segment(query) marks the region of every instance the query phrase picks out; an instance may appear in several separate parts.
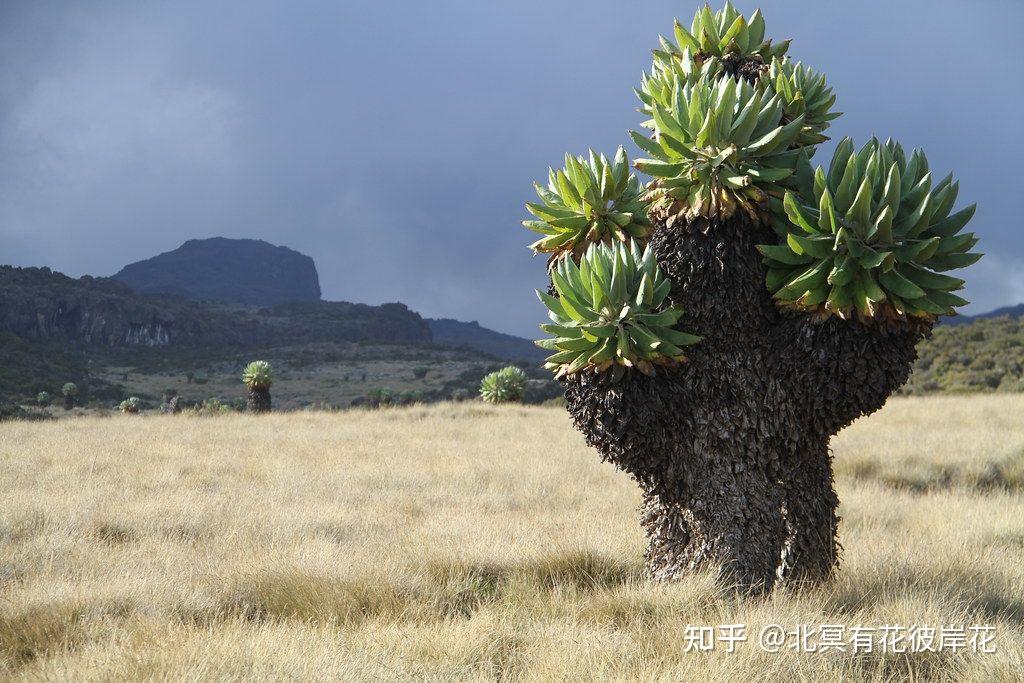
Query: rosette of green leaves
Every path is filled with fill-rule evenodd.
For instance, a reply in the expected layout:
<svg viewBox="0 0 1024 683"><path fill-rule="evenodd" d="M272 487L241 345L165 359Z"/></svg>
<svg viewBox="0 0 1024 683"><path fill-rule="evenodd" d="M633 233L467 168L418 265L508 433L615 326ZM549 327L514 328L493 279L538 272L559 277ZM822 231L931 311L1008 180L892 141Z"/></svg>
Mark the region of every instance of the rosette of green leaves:
<svg viewBox="0 0 1024 683"><path fill-rule="evenodd" d="M715 80L718 64L716 58L711 58L699 66L690 59L665 61L655 59L650 74L642 74L640 88L633 90L641 103L638 110L649 118L640 124L647 129L654 129L653 109L655 102L666 108L671 108L673 103L675 88L693 84L702 77L706 78L709 82Z"/></svg>
<svg viewBox="0 0 1024 683"><path fill-rule="evenodd" d="M262 360L258 360L249 363L243 371L242 380L248 387L256 389L269 388L272 383L272 377L271 366L269 362Z"/></svg>
<svg viewBox="0 0 1024 683"><path fill-rule="evenodd" d="M510 366L488 374L481 380L480 392L481 398L485 401L491 403L517 402L522 400L527 377L524 371L514 366Z"/></svg>
<svg viewBox="0 0 1024 683"><path fill-rule="evenodd" d="M665 305L672 283L661 275L653 250L648 247L641 252L635 241L591 245L577 264L571 259L562 259L551 273L557 297L538 291L538 295L549 311L551 323L540 327L553 337L537 341L537 345L553 352L544 365L559 377L590 368L602 371L612 368L616 379L622 376L628 367L635 367L645 374L654 375L656 365L672 366L685 359L683 347L697 342L700 338L674 329L683 311L679 307Z"/></svg>
<svg viewBox="0 0 1024 683"><path fill-rule="evenodd" d="M784 244L759 246L768 267L767 286L782 305L848 318L855 314L862 320L914 317L932 319L968 302L953 293L962 288L965 281L942 273L973 264L982 256L969 250L978 242L974 234L960 232L974 214L974 204L953 213L959 186L949 175L933 187L926 156L916 149L908 160L901 146L892 141L882 144L873 139L857 152L848 137L839 143L827 173L818 167L812 186L803 193L814 197L814 203L803 201L792 192L785 195L784 206L789 222Z"/></svg>
<svg viewBox="0 0 1024 683"><path fill-rule="evenodd" d="M631 238L645 238L651 229L639 181L630 171L629 161L624 149L620 145L613 160L609 161L603 154L598 157L592 149L587 158L566 155L564 168L559 170L549 169L549 182L546 188L535 182L535 188L542 203L527 203L526 207L538 220L522 221L525 227L545 236L530 246L534 251L557 254L569 251L581 253L588 243L614 239L625 241Z"/></svg>
<svg viewBox="0 0 1024 683"><path fill-rule="evenodd" d="M740 207L756 222L769 219L769 195L782 196L783 188L779 183L792 175L802 151L790 148L803 127L803 114L782 125L783 101L777 94L771 94L763 87L729 79L714 80L703 75L692 83L676 82L670 103L653 102L654 139L633 130L631 135L636 144L652 157L635 161L636 169L655 177L647 189L653 217L674 220L677 216L727 219Z"/></svg>
<svg viewBox="0 0 1024 683"><path fill-rule="evenodd" d="M140 408L140 398L132 396L124 400L119 405L120 412L132 414L138 413Z"/></svg>
<svg viewBox="0 0 1024 683"><path fill-rule="evenodd" d="M78 393L78 388L76 384L72 382L68 382L63 385L61 391L63 396L68 397L75 397Z"/></svg>
<svg viewBox="0 0 1024 683"><path fill-rule="evenodd" d="M799 146L812 146L828 140L823 131L829 127L831 121L839 117L843 113L830 111L836 100L833 89L826 84L825 74L816 72L798 62L794 64L787 56L783 59L776 58L772 60L767 76L768 86L783 99L785 120L792 120L802 115L804 119L804 124L794 143Z"/></svg>
<svg viewBox="0 0 1024 683"><path fill-rule="evenodd" d="M696 12L688 30L676 19L673 33L675 42L660 36L661 50L654 50L655 60L667 63L671 61L694 61L699 65L709 58L719 58L718 73L753 75L744 65L750 64L755 71L776 57L782 57L789 48L790 39L773 45L771 40L765 40L765 22L760 10L755 11L748 20L729 1L721 11L713 12L708 4Z"/></svg>

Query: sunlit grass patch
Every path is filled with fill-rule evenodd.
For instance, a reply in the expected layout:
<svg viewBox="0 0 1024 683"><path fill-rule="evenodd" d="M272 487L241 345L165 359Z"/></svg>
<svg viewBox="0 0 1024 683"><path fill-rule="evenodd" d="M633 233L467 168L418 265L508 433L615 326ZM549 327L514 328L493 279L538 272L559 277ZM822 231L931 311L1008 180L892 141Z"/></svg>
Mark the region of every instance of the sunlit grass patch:
<svg viewBox="0 0 1024 683"><path fill-rule="evenodd" d="M62 423L11 424L10 457L0 461L0 625L4 626L0 678L60 680L321 680L339 676L372 680L553 679L682 680L1015 680L1024 662L1024 491L1012 483L1024 444L1024 397L900 400L842 433L834 442L844 560L832 584L799 591L783 590L762 601L738 599L701 574L667 586L645 579L637 485L594 456L560 409L452 404L381 411L230 416L222 420L87 418ZM881 654L763 652L756 644L757 631L767 623L913 624L991 623L998 629L998 653ZM752 640L732 654L684 652L687 626L744 623ZM976 478L991 460L1002 464L1006 485L980 486ZM885 476L929 484L895 487ZM946 485L935 485L943 471L952 472Z"/></svg>

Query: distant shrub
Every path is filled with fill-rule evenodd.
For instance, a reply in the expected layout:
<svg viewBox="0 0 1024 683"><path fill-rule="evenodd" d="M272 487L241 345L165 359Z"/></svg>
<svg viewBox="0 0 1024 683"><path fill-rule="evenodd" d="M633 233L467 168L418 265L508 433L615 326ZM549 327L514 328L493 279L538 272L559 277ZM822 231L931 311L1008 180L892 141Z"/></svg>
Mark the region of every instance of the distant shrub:
<svg viewBox="0 0 1024 683"><path fill-rule="evenodd" d="M137 414L139 411L142 403L138 397L132 396L122 401L118 406L120 411L127 414Z"/></svg>
<svg viewBox="0 0 1024 683"><path fill-rule="evenodd" d="M410 405L424 402L425 398L424 392L420 390L415 390L413 391L404 391L399 394L395 400L395 403L399 405Z"/></svg>
<svg viewBox="0 0 1024 683"><path fill-rule="evenodd" d="M524 371L514 366L509 366L485 376L481 382L480 389L480 394L484 401L491 403L518 402L522 400L525 387L526 375Z"/></svg>
<svg viewBox="0 0 1024 683"><path fill-rule="evenodd" d="M1024 371L1024 319L1008 317L978 319L962 325L940 325L934 330L933 337L918 346L919 357L912 374L902 393L914 395L941 392L957 393L982 391L1021 392L1020 382Z"/></svg>
<svg viewBox="0 0 1024 683"><path fill-rule="evenodd" d="M52 400L50 395L47 391L42 391L37 394L36 401L37 405L41 407L46 407L50 405Z"/></svg>
<svg viewBox="0 0 1024 683"><path fill-rule="evenodd" d="M371 407L379 407L388 406L394 404L397 398L394 392L389 388L384 387L376 390L369 393L366 398L368 403Z"/></svg>
<svg viewBox="0 0 1024 683"><path fill-rule="evenodd" d="M415 379L421 379L425 378L429 371L429 367L420 366L413 368L413 374Z"/></svg>
<svg viewBox="0 0 1024 683"><path fill-rule="evenodd" d="M189 409L191 413L198 416L215 416L228 414L232 409L218 398L209 398Z"/></svg>

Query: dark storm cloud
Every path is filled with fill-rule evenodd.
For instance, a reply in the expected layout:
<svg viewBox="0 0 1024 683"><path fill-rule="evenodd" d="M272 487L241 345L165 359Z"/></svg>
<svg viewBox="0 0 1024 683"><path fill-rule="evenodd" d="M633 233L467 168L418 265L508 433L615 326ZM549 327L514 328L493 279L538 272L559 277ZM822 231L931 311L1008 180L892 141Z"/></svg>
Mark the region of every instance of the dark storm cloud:
<svg viewBox="0 0 1024 683"><path fill-rule="evenodd" d="M555 2L535 0L501 3L463 0L431 3L309 2L24 3L5 1L0 14L0 262L50 266L71 274L111 274L128 262L174 248L185 239L218 235L261 238L314 256L326 298L373 302L401 300L426 315L476 319L490 327L530 336L543 313L531 290L543 280L543 262L524 249L531 235L518 226L531 186L565 151L612 150L638 122L632 92L659 32L669 32L673 16L691 15L694 3ZM924 146L936 172L957 171L962 197L981 204L972 228L980 232L988 257L968 271L973 311L1024 300L1024 246L1016 213L1022 147L1019 26L1024 15L1018 2L762 2L772 36L795 38L791 54L827 72L846 114L832 128L834 134L897 136L908 146Z"/></svg>

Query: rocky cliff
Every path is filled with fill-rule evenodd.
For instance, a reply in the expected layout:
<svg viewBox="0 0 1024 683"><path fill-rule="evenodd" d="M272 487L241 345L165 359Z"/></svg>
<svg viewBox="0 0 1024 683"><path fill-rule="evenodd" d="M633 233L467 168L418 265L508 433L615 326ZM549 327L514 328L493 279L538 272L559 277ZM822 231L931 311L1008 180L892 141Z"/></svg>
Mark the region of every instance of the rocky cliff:
<svg viewBox="0 0 1024 683"><path fill-rule="evenodd" d="M135 294L125 285L107 278L86 277L74 279L46 268L18 268L0 265L0 329L30 341L46 342L51 341L76 342L113 348L138 346L157 347L172 345L237 344L255 340L253 331L240 327L227 315L189 302L170 299L153 299Z"/></svg>
<svg viewBox="0 0 1024 683"><path fill-rule="evenodd" d="M321 295L317 271L312 258L283 246L275 246L261 240L216 238L189 240L176 249L126 266L112 277L141 294L171 294L191 299L261 306L272 306L283 303L319 300Z"/></svg>
<svg viewBox="0 0 1024 683"><path fill-rule="evenodd" d="M46 268L17 268L0 265L0 330L34 342L60 342L116 349L138 347L206 347L243 346L266 347L337 341L418 344L430 343L433 339L425 320L402 304L370 305L319 301L284 304L263 308L237 306L233 308L169 296L140 295L114 279L86 277L74 279Z"/></svg>

